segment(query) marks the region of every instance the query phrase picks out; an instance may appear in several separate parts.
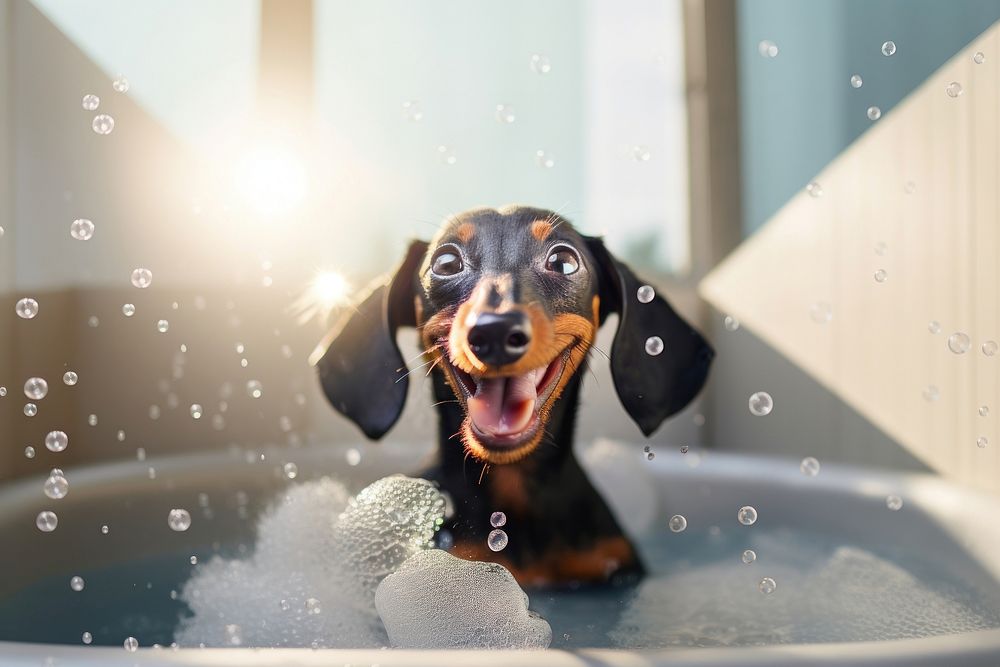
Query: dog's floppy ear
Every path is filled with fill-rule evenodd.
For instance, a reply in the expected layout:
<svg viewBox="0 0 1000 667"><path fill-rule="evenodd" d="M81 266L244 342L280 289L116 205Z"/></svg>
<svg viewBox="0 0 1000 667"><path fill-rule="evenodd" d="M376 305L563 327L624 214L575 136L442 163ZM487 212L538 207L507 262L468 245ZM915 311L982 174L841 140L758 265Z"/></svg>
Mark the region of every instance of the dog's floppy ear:
<svg viewBox="0 0 1000 667"><path fill-rule="evenodd" d="M611 255L600 238L584 237L596 265L601 323L609 313L617 313L619 320L610 356L610 365L615 389L624 408L646 437L655 431L663 420L684 408L695 396L705 383L714 352L704 338L675 312L658 293L647 303L640 302L636 293L643 284L628 267ZM646 353L646 340L657 335L663 342L663 351L656 356Z"/></svg>
<svg viewBox="0 0 1000 667"><path fill-rule="evenodd" d="M410 244L402 263L393 275L376 285L364 299L343 317L312 354L310 360L318 369L322 387L327 398L336 409L356 424L369 439L377 440L390 430L403 410L408 388L407 371L395 337L399 326L415 326L415 299L418 269L428 246L425 242L415 241Z"/></svg>

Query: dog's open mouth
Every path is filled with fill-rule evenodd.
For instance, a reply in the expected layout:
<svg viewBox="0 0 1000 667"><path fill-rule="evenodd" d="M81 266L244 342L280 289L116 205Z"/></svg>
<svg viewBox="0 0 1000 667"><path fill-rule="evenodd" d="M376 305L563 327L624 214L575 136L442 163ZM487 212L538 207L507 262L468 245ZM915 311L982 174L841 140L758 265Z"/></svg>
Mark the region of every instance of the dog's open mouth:
<svg viewBox="0 0 1000 667"><path fill-rule="evenodd" d="M509 376L486 376L465 372L444 359L444 363L455 381L456 393L465 407L470 429L476 440L485 448L508 451L534 441L539 434L546 409L565 367L568 350L564 350L546 366L534 369L522 374Z"/></svg>

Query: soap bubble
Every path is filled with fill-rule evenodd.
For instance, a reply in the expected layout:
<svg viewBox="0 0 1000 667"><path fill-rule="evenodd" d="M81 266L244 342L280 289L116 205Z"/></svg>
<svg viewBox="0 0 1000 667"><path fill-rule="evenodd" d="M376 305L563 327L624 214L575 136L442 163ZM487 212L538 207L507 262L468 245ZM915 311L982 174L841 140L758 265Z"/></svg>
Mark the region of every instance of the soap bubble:
<svg viewBox="0 0 1000 667"><path fill-rule="evenodd" d="M51 532L55 530L58 524L58 518L54 512L46 510L38 513L36 520L36 527L43 532Z"/></svg>
<svg viewBox="0 0 1000 667"><path fill-rule="evenodd" d="M940 397L940 392L938 388L934 385L927 385L922 392L923 398L929 402L933 402L937 401Z"/></svg>
<svg viewBox="0 0 1000 667"><path fill-rule="evenodd" d="M48 433L45 437L45 445L47 449L53 452L60 452L65 450L68 445L68 437L66 433L62 431L55 430Z"/></svg>
<svg viewBox="0 0 1000 667"><path fill-rule="evenodd" d="M73 576L70 580L70 586L73 591L79 592L83 590L85 586L85 582L83 578L79 576Z"/></svg>
<svg viewBox="0 0 1000 667"><path fill-rule="evenodd" d="M632 149L632 155L635 160L641 162L645 162L651 160L651 152L646 146L640 145L635 145Z"/></svg>
<svg viewBox="0 0 1000 667"><path fill-rule="evenodd" d="M131 272L130 279L133 286L142 289L148 288L151 284L152 280L152 272L148 269L139 267L141 268L136 268Z"/></svg>
<svg viewBox="0 0 1000 667"><path fill-rule="evenodd" d="M773 399L767 392L759 391L751 395L749 399L749 409L752 414L756 416L766 416L773 410Z"/></svg>
<svg viewBox="0 0 1000 667"><path fill-rule="evenodd" d="M63 376L63 381L65 385L69 386L73 386L77 384L79 378L77 373L73 371L67 371Z"/></svg>
<svg viewBox="0 0 1000 667"><path fill-rule="evenodd" d="M756 561L757 556L754 550L750 549L745 549L741 555L741 559L744 564L750 564Z"/></svg>
<svg viewBox="0 0 1000 667"><path fill-rule="evenodd" d="M820 470L820 463L815 457L805 457L800 464L800 471L807 476L813 477L819 474Z"/></svg>
<svg viewBox="0 0 1000 667"><path fill-rule="evenodd" d="M109 526L105 524L106 525L102 525L100 530L103 535L105 535L109 534Z"/></svg>
<svg viewBox="0 0 1000 667"><path fill-rule="evenodd" d="M246 385L247 392L250 397L254 399L259 399L262 395L262 384L257 380L249 380Z"/></svg>
<svg viewBox="0 0 1000 667"><path fill-rule="evenodd" d="M731 315L727 315L724 319L724 326L727 331L733 332L737 331L740 327L740 323L738 319Z"/></svg>
<svg viewBox="0 0 1000 667"><path fill-rule="evenodd" d="M24 454L25 458L29 459L33 459L36 455L35 448L29 445L24 448Z"/></svg>
<svg viewBox="0 0 1000 667"><path fill-rule="evenodd" d="M118 74L112 83L112 86L115 91L121 93L125 93L129 90L130 86L128 79L122 74Z"/></svg>
<svg viewBox="0 0 1000 667"><path fill-rule="evenodd" d="M897 495L888 495L885 500L887 508L892 511L896 511L900 510L903 504L902 498Z"/></svg>
<svg viewBox="0 0 1000 667"><path fill-rule="evenodd" d="M18 316L23 319L33 319L38 314L39 306L37 301L32 298L22 298L15 304L15 311Z"/></svg>
<svg viewBox="0 0 1000 667"><path fill-rule="evenodd" d="M293 462L286 462L283 467L283 472L285 476L289 479L295 479L298 474L298 469L297 465Z"/></svg>
<svg viewBox="0 0 1000 667"><path fill-rule="evenodd" d="M423 112L419 102L415 100L402 102L402 108L404 116L408 121L415 122L419 122L423 117Z"/></svg>
<svg viewBox="0 0 1000 667"><path fill-rule="evenodd" d="M514 123L516 119L515 111L512 106L504 104L496 104L495 116L496 120L501 123L508 124Z"/></svg>
<svg viewBox="0 0 1000 667"><path fill-rule="evenodd" d="M768 595L773 593L776 589L776 583L774 579L770 577L764 577L760 582L758 587L761 593Z"/></svg>
<svg viewBox="0 0 1000 667"><path fill-rule="evenodd" d="M124 442L126 438L126 434L124 430L120 429L119 429L116 434L116 439L120 442Z"/></svg>
<svg viewBox="0 0 1000 667"><path fill-rule="evenodd" d="M762 57L769 58L773 58L777 56L779 52L777 45L773 42L769 40L762 40L758 45L758 52Z"/></svg>
<svg viewBox="0 0 1000 667"><path fill-rule="evenodd" d="M240 646L242 643L242 631L239 625L233 624L227 624L225 627L225 633L228 645L233 646Z"/></svg>
<svg viewBox="0 0 1000 667"><path fill-rule="evenodd" d="M82 108L88 111L92 111L96 110L99 106L100 102L100 98L96 95L92 94L85 94L82 99Z"/></svg>
<svg viewBox="0 0 1000 667"><path fill-rule="evenodd" d="M88 424L93 427L97 425L98 423L98 418L96 414L90 414L88 417Z"/></svg>
<svg viewBox="0 0 1000 667"><path fill-rule="evenodd" d="M552 155L543 150L540 149L536 151L535 156L536 163L540 166L547 169L554 167L555 161Z"/></svg>
<svg viewBox="0 0 1000 667"><path fill-rule="evenodd" d="M139 649L139 644L138 640L134 637L129 636L124 640L123 645L124 649L129 652L135 652Z"/></svg>
<svg viewBox="0 0 1000 667"><path fill-rule="evenodd" d="M25 404L23 411L24 415L30 417L34 417L37 413L37 405L30 402Z"/></svg>
<svg viewBox="0 0 1000 667"><path fill-rule="evenodd" d="M82 642L87 645L91 644L93 639L92 634L88 631L82 632Z"/></svg>
<svg viewBox="0 0 1000 667"><path fill-rule="evenodd" d="M985 61L985 56L982 51L977 51L973 56L973 62L976 64L983 64Z"/></svg>
<svg viewBox="0 0 1000 667"><path fill-rule="evenodd" d="M169 321L165 319L161 319L157 321L156 326L157 331L161 333L166 333L169 329Z"/></svg>
<svg viewBox="0 0 1000 667"><path fill-rule="evenodd" d="M978 410L978 414L983 417L987 417L989 414L989 407L985 405L981 406L980 406Z"/></svg>
<svg viewBox="0 0 1000 667"><path fill-rule="evenodd" d="M548 74L551 70L551 64L549 58L540 54L532 54L530 61L530 66L533 71L538 74Z"/></svg>
<svg viewBox="0 0 1000 667"><path fill-rule="evenodd" d="M193 419L200 419L203 414L203 407L199 404L195 403L190 406L190 413Z"/></svg>
<svg viewBox="0 0 1000 667"><path fill-rule="evenodd" d="M111 133L115 125L115 121L110 115L104 114L100 114L95 116L92 122L92 128L95 133L102 135L107 135Z"/></svg>
<svg viewBox="0 0 1000 667"><path fill-rule="evenodd" d="M807 185L806 190L809 195L814 198L820 198L824 193L823 189L820 183L816 182L812 182Z"/></svg>
<svg viewBox="0 0 1000 667"><path fill-rule="evenodd" d="M881 116L881 109L877 106L872 106L867 109L866 114L869 120L874 121L878 120Z"/></svg>
<svg viewBox="0 0 1000 667"><path fill-rule="evenodd" d="M948 347L954 354L964 354L971 348L971 340L969 336L962 332L956 332L948 337Z"/></svg>
<svg viewBox="0 0 1000 667"><path fill-rule="evenodd" d="M504 549L508 543L508 535L503 529L494 529L489 534L487 538L487 545L491 551L498 552Z"/></svg>
<svg viewBox="0 0 1000 667"><path fill-rule="evenodd" d="M653 460L655 457L655 453L651 451L646 451L646 456L647 460Z"/></svg>
<svg viewBox="0 0 1000 667"><path fill-rule="evenodd" d="M738 512L738 521L743 525L748 526L752 525L756 522L758 517L756 509L751 506L742 506Z"/></svg>
<svg viewBox="0 0 1000 667"><path fill-rule="evenodd" d="M180 509L176 508L170 510L168 514L167 521L170 528L177 532L183 532L189 529L191 525L191 517L189 512L185 509Z"/></svg>
<svg viewBox="0 0 1000 667"><path fill-rule="evenodd" d="M48 389L47 381L40 377L32 377L27 380L24 386L24 393L29 399L36 400L41 400L47 395Z"/></svg>
<svg viewBox="0 0 1000 667"><path fill-rule="evenodd" d="M43 492L48 498L57 500L64 498L68 494L69 486L68 481L63 474L61 470L57 469L53 469L43 485Z"/></svg>
<svg viewBox="0 0 1000 667"><path fill-rule="evenodd" d="M963 92L963 88L957 81L953 81L948 83L945 89L947 95L952 98L958 98Z"/></svg>
<svg viewBox="0 0 1000 667"><path fill-rule="evenodd" d="M439 145L437 148L437 152L440 160L447 165L454 165L457 161L457 157L452 149L445 145Z"/></svg>
<svg viewBox="0 0 1000 667"><path fill-rule="evenodd" d="M976 441L977 447L981 449L987 447L988 443L988 438L985 436L979 436Z"/></svg>
<svg viewBox="0 0 1000 667"><path fill-rule="evenodd" d="M668 526L671 531L675 533L683 532L687 527L687 519L683 516L678 514L671 517L668 522Z"/></svg>
<svg viewBox="0 0 1000 667"><path fill-rule="evenodd" d="M642 285L637 290L637 300L643 304L651 302L655 296L655 291L653 287L649 285Z"/></svg>
<svg viewBox="0 0 1000 667"><path fill-rule="evenodd" d="M875 281L879 283L883 283L887 281L888 275L886 270L880 268L875 271L873 275Z"/></svg>
<svg viewBox="0 0 1000 667"><path fill-rule="evenodd" d="M881 49L882 54L887 57L896 54L896 44L891 40L883 43Z"/></svg>
<svg viewBox="0 0 1000 667"><path fill-rule="evenodd" d="M321 602L317 598L310 597L305 602L305 607L308 614L318 614L322 612Z"/></svg>
<svg viewBox="0 0 1000 667"><path fill-rule="evenodd" d="M853 74L850 79L850 84L853 88L857 89L862 87L863 83L862 77L858 74Z"/></svg>
<svg viewBox="0 0 1000 667"><path fill-rule="evenodd" d="M831 321L833 316L831 303L823 302L817 302L810 306L809 311L810 319L817 324L825 324Z"/></svg>
<svg viewBox="0 0 1000 667"><path fill-rule="evenodd" d="M941 326L939 322L935 320L931 320L928 325L928 329L931 334L938 334L941 330Z"/></svg>
<svg viewBox="0 0 1000 667"><path fill-rule="evenodd" d="M92 328L95 328L99 326L99 318L96 316L91 316L88 320L88 326Z"/></svg>
<svg viewBox="0 0 1000 667"><path fill-rule="evenodd" d="M499 511L492 513L490 519L490 523L492 527L497 528L501 527L506 525L507 520L506 513Z"/></svg>
<svg viewBox="0 0 1000 667"><path fill-rule="evenodd" d="M5 386L0 386L0 397L2 397L6 396L7 392L7 390Z"/></svg>
<svg viewBox="0 0 1000 667"><path fill-rule="evenodd" d="M70 226L70 234L73 239L81 241L87 241L92 238L95 230L95 224L89 219L80 218L73 221Z"/></svg>
<svg viewBox="0 0 1000 667"><path fill-rule="evenodd" d="M349 465L353 467L359 465L361 461L362 457L361 453L358 449L354 448L349 448L345 453L345 457L346 461Z"/></svg>
<svg viewBox="0 0 1000 667"><path fill-rule="evenodd" d="M982 353L986 356L993 356L997 353L998 349L998 345L996 341L992 340L988 340L983 343L981 347Z"/></svg>
<svg viewBox="0 0 1000 667"><path fill-rule="evenodd" d="M645 350L648 355L652 356L656 356L662 353L664 349L664 345L662 339L657 336L651 336L645 340Z"/></svg>

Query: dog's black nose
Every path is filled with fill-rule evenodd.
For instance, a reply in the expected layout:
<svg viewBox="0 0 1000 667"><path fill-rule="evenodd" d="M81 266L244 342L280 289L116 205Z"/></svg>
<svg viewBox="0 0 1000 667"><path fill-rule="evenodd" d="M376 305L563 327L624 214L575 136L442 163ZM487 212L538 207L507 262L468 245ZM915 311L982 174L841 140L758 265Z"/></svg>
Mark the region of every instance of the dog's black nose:
<svg viewBox="0 0 1000 667"><path fill-rule="evenodd" d="M531 323L524 313L517 311L501 313L484 313L479 315L468 334L468 343L471 350L479 360L486 364L497 366L513 363L522 357L527 350L531 339Z"/></svg>

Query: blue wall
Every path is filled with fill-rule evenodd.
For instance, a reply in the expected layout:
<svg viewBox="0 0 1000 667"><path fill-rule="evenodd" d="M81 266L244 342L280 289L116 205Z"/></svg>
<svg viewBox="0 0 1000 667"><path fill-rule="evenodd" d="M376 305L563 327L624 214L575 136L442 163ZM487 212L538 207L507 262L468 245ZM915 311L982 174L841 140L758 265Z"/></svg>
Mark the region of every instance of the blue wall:
<svg viewBox="0 0 1000 667"><path fill-rule="evenodd" d="M871 125L865 113L872 104L887 112L948 59L1000 17L1000 2L995 0L742 0L738 5L737 25L740 80L744 215L743 228L745 236L753 232L810 181L812 177ZM778 44L779 54L774 58L763 58L757 52L759 42L766 39ZM891 57L882 56L880 48L887 39L896 42L897 52ZM864 77L861 89L850 87L850 76L856 73ZM986 54L986 58L1000 58L999 54Z"/></svg>

